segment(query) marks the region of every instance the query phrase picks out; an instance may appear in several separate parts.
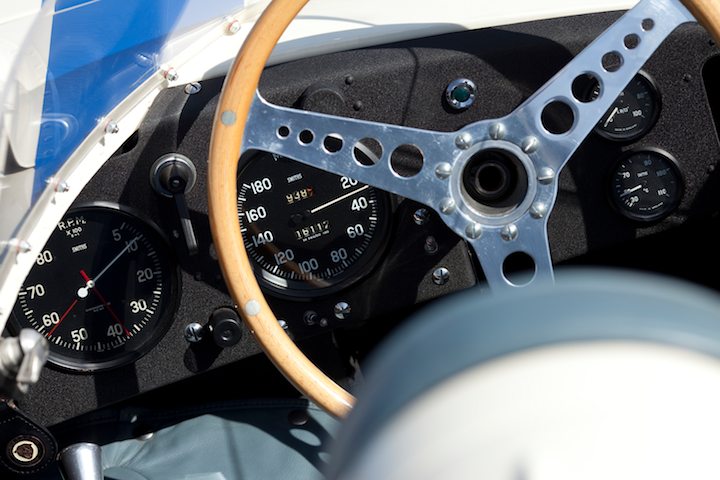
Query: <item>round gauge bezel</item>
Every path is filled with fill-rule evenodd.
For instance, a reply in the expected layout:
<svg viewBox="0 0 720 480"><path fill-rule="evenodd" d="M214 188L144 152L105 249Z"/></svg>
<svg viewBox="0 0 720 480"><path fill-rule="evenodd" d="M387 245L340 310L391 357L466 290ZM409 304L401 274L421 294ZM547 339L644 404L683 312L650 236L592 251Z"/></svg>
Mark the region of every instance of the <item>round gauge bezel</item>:
<svg viewBox="0 0 720 480"><path fill-rule="evenodd" d="M136 362L156 346L166 334L171 326L178 307L181 287L181 271L175 255L167 236L151 218L139 210L112 202L98 201L75 204L63 214L63 218L75 211L86 210L104 210L110 212L114 215L119 214L129 217L136 222L140 223L155 234L164 255L169 256L170 267L168 272L170 287L168 294L169 299L165 309L154 324L149 325L142 330L144 339L130 350L124 350L128 342L123 343L122 349L105 359L99 360L81 360L65 355L61 351L53 350L53 343L49 341L50 351L48 359L48 366L57 370L78 374L92 374L117 368ZM16 334L23 328L33 328L28 325L23 327L20 320L16 318L14 307L8 323L11 333ZM150 332L145 333L146 328L152 328Z"/></svg>
<svg viewBox="0 0 720 480"><path fill-rule="evenodd" d="M641 69L633 78L631 82L637 77L641 77L649 88L653 102L655 106L652 115L647 122L646 127L635 133L629 136L621 134L613 134L602 129L598 123L593 130L596 134L605 139L617 143L629 143L637 140L648 134L656 124L662 108L662 100L659 89L655 81L650 74ZM604 116L606 112L602 114Z"/></svg>
<svg viewBox="0 0 720 480"><path fill-rule="evenodd" d="M387 250L391 229L390 224L393 208L391 197L386 191L371 186L377 195L378 203L378 218L377 227L374 237L378 237L378 243L374 250L365 258L366 253L342 273L337 281L330 279L331 284L324 287L319 287L300 280L292 280L276 276L264 269L250 258L250 263L258 283L263 290L276 297L293 300L312 299L319 298L336 293L358 282L371 274ZM260 150L246 151L238 162L238 173L237 182L250 163L258 155L272 155L272 153ZM285 159L302 164L303 163L288 157L278 155ZM383 214L387 217L385 221L380 221ZM332 173L319 170L324 173L330 174ZM313 166L303 164L308 167Z"/></svg>
<svg viewBox="0 0 720 480"><path fill-rule="evenodd" d="M643 147L629 150L623 153L613 164L607 177L608 193L609 201L614 210L626 219L631 221L636 224L640 224L647 226L658 223L666 218L676 211L681 202L685 192L685 181L679 163L675 157L665 150L655 147ZM677 194L671 203L666 206L659 212L651 214L638 214L627 210L622 202L618 199L617 193L612 185L620 164L628 158L641 153L650 153L658 155L665 159L667 164L671 169L677 184Z"/></svg>

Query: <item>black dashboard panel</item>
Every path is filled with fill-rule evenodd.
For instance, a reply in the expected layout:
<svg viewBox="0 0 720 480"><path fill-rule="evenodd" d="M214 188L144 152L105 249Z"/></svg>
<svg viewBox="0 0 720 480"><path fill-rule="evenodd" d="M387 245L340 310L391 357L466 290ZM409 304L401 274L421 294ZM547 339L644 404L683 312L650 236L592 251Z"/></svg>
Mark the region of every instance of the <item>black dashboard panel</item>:
<svg viewBox="0 0 720 480"><path fill-rule="evenodd" d="M142 211L165 232L179 261L182 289L174 321L158 345L134 364L86 376L49 369L23 403L23 408L44 424L53 424L76 415L253 355L260 351L247 330L238 344L222 350L207 344L188 344L184 338L184 327L191 322L205 323L216 308L232 306L214 254L207 216L207 155L212 121L223 79L204 80L201 91L188 96L182 87L161 92L137 133L112 157L78 197L76 204L97 201L115 202ZM445 35L300 60L267 68L259 90L272 103L352 117L449 132L477 120L505 115L527 98L619 15L596 14ZM717 215L720 204L717 167L720 151L702 79L703 65L719 52L702 28L691 24L674 33L643 68L655 81L663 103L655 126L643 137L631 143L617 143L595 134L585 140L561 176L559 199L548 224L554 262L563 262L597 251L620 251L627 242ZM323 297L303 299L272 297L270 303L298 342L340 328L392 322L422 302L474 285L479 270L464 242L448 230L434 213L419 225L414 216L421 205L392 196L388 238L377 263L358 282ZM618 214L609 201L610 174L617 158L636 148L659 148L672 154L678 163L685 187L678 209L666 218L651 224L637 224ZM186 198L200 248L198 255L188 256L173 200L157 195L149 182L150 168L159 157L174 151L194 161L199 179ZM443 98L446 86L456 78L470 78L478 87L476 104L461 112L448 107ZM334 315L334 306L341 301L352 305L352 316L340 319ZM431 273L440 266L450 271L447 283L437 285ZM250 392L256 386L242 384ZM310 311L316 321L308 321Z"/></svg>

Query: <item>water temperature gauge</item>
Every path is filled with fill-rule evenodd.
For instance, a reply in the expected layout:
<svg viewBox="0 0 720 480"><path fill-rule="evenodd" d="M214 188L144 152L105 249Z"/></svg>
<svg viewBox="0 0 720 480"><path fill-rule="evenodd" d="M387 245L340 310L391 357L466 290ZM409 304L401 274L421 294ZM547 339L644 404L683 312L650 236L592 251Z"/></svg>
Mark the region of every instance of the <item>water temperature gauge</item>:
<svg viewBox="0 0 720 480"><path fill-rule="evenodd" d="M682 196L682 178L676 161L666 152L656 149L646 149L641 151L633 151L617 162L612 173L610 193L611 201L621 214L633 220L641 222L654 222L666 217L676 209Z"/></svg>

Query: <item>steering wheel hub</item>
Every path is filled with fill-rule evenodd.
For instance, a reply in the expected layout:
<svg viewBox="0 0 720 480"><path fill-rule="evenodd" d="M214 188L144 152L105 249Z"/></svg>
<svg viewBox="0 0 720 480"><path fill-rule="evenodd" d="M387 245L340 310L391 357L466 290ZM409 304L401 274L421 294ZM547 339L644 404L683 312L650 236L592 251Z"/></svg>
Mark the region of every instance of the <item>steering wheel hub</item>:
<svg viewBox="0 0 720 480"><path fill-rule="evenodd" d="M490 148L475 153L465 165L462 176L462 183L463 191L469 198L477 203L476 208L481 211L488 214L503 214L517 207L524 200L528 190L528 175L525 167L518 157L509 151L497 148Z"/></svg>

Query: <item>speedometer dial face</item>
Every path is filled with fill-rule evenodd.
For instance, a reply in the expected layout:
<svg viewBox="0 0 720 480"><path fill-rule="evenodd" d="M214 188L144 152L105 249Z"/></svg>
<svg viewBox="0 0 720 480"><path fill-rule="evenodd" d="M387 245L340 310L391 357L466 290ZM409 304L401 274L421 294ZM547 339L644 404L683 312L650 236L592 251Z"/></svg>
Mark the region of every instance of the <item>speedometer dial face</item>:
<svg viewBox="0 0 720 480"><path fill-rule="evenodd" d="M33 328L46 337L50 345L50 361L58 366L79 371L90 371L114 367L135 360L152 347L169 326L176 303L178 276L164 239L156 229L136 216L116 206L88 206L70 210L57 225L21 289L13 313L15 328Z"/></svg>
<svg viewBox="0 0 720 480"><path fill-rule="evenodd" d="M350 178L337 176L276 155L257 153L246 162L238 177L238 208L240 225L247 251L261 284L279 293L292 296L311 296L329 293L345 286L360 278L370 271L381 251L387 231L388 205L387 194Z"/></svg>

